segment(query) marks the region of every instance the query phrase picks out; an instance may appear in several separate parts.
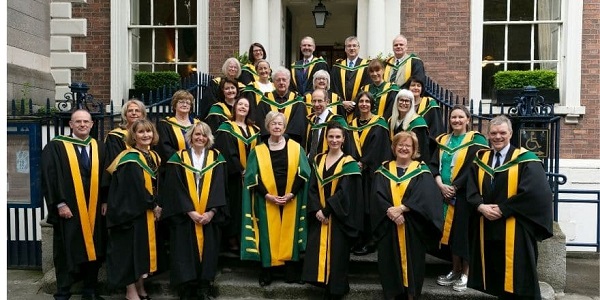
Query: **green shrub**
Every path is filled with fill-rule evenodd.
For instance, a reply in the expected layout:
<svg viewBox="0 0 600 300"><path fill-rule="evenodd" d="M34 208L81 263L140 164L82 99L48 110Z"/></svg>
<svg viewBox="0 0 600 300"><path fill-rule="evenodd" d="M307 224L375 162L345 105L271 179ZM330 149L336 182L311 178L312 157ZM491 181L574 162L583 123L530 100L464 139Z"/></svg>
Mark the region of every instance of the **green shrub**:
<svg viewBox="0 0 600 300"><path fill-rule="evenodd" d="M546 70L532 70L528 71L503 71L497 72L494 76L494 87L496 90L503 89L509 89L522 88L526 86L534 86L539 89L542 88L556 88L556 71Z"/></svg>
<svg viewBox="0 0 600 300"><path fill-rule="evenodd" d="M180 83L180 76L177 72L173 71L150 72L144 71L139 71L134 76L134 87L137 89L153 89L161 88L164 86L168 86L179 87Z"/></svg>
<svg viewBox="0 0 600 300"><path fill-rule="evenodd" d="M242 66L248 63L250 63L250 58L249 60L248 54L249 53L245 52L241 54L237 52L232 56L234 57L239 61Z"/></svg>

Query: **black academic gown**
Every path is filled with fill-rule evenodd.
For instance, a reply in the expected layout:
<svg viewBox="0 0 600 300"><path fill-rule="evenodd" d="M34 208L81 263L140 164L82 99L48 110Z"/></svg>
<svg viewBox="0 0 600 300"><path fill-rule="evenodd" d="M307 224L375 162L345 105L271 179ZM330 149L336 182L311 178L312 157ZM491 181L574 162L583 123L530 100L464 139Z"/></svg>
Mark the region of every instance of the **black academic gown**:
<svg viewBox="0 0 600 300"><path fill-rule="evenodd" d="M372 82L367 71L368 60L357 57L356 64L352 69L347 66L347 59L340 59L332 66L330 74L331 76L331 87L332 91L340 95L344 99L352 102L362 86L363 86Z"/></svg>
<svg viewBox="0 0 600 300"><path fill-rule="evenodd" d="M411 54L406 57L405 65L402 70L405 72L398 71L395 78L401 77L400 83L401 81L400 87L404 89L409 89L410 84L407 80L412 77L418 78L421 82L426 82L426 76L423 62L416 54ZM395 67L395 62L396 58L393 56L386 60L386 64L384 70L384 80L390 81L393 70Z"/></svg>
<svg viewBox="0 0 600 300"><path fill-rule="evenodd" d="M511 146L503 163L497 170L491 167L494 155L492 150L481 150L477 153L471 175L467 184L467 200L472 205L475 215L471 224L471 256L468 286L493 295L511 294L517 297L524 296L541 299L536 267L537 263L537 242L552 237L552 195L542 164L534 154L522 148L518 149ZM499 220L489 221L475 209L481 204L497 204L503 214ZM514 187L509 190L510 182L514 182ZM482 244L480 236L484 237ZM492 183L492 173L494 178Z"/></svg>
<svg viewBox="0 0 600 300"><path fill-rule="evenodd" d="M127 129L120 128L116 128L111 131L107 135L104 142L106 151L106 158L105 162L107 167L122 151L128 148L124 141L128 133Z"/></svg>
<svg viewBox="0 0 600 300"><path fill-rule="evenodd" d="M100 183L104 168L104 148L103 144L92 139L87 140L91 148L90 155L91 169L80 165L79 141L70 137L59 136L48 143L43 149L41 162L42 176L42 190L48 209L47 222L53 225L54 230L53 239L54 266L56 271L57 287L64 287L70 286L75 282L81 280L80 267L82 263L97 261L101 262L104 258L106 251L105 219L101 214L101 203L106 200ZM63 202L68 206L74 216L69 219L61 218L58 213L58 204ZM82 227L82 219L92 221L94 225L87 228ZM90 195L92 185L96 186L96 195ZM81 197L77 197L77 189L82 191ZM86 240L90 241L92 247L86 247Z"/></svg>
<svg viewBox="0 0 600 300"><path fill-rule="evenodd" d="M292 64L290 68L291 72L290 90L294 91L301 95L313 90L313 79L314 75L317 71L322 70L328 71L327 62L321 57L315 57L306 65L304 65L304 60L299 60Z"/></svg>
<svg viewBox="0 0 600 300"><path fill-rule="evenodd" d="M307 110L302 96L290 91L282 98L286 102L278 102L276 99L276 91L272 92L266 93L263 99L257 106L257 110L255 114L256 118L256 123L261 129L261 136L263 140L267 139L269 135L264 123L266 115L271 111L278 111L284 114L287 120L286 134L295 141L302 145L305 137Z"/></svg>
<svg viewBox="0 0 600 300"><path fill-rule="evenodd" d="M444 128L442 116L442 111L438 104L436 100L430 97L422 97L421 102L417 108L416 106L416 111L419 115L423 117L427 125L429 136L430 141L434 141L440 134L446 133L446 129ZM434 151L435 152L437 148L437 144L433 142L429 142L429 149L432 156Z"/></svg>
<svg viewBox="0 0 600 300"><path fill-rule="evenodd" d="M365 85L361 88L363 91L367 91L371 93L375 100L371 105L373 114L378 115L382 117L387 121L391 116L394 102L397 94L399 90L398 86L394 83L387 82L383 81L378 87L373 83Z"/></svg>
<svg viewBox="0 0 600 300"><path fill-rule="evenodd" d="M224 101L219 102L212 105L208 114L204 121L210 128L212 133L216 133L220 125L224 122L231 119L233 115L233 104L231 106Z"/></svg>
<svg viewBox="0 0 600 300"><path fill-rule="evenodd" d="M260 143L260 129L254 125L248 125L245 131L232 121L227 121L220 126L215 135L215 148L219 150L224 157L227 164L227 179L228 207L230 218L228 224L224 228L224 233L225 237L234 237L239 239L241 226L243 175L247 165L247 159L250 152L254 147Z"/></svg>
<svg viewBox="0 0 600 300"><path fill-rule="evenodd" d="M165 179L161 184L161 193L158 198L158 204L163 208L162 217L168 222L170 229L170 268L171 285L178 286L189 281L214 280L217 270L218 256L220 247L221 225L227 220L226 197L226 167L224 159L217 150L206 150L202 169L194 168L190 154L192 150L182 150L174 155L166 164L165 171ZM191 211L195 211L201 214L213 210L215 214L210 222L204 225L194 223L187 213ZM199 186L196 185L196 177L199 177ZM168 196L163 198L162 194Z"/></svg>
<svg viewBox="0 0 600 300"><path fill-rule="evenodd" d="M309 199L307 204L308 232L307 244L304 262L303 277L305 281L325 286L329 294L336 295L343 295L349 292L348 272L350 255L350 248L362 229L363 212L362 201L358 195L362 195L362 188L360 174L360 169L354 159L348 155L343 156L327 170L325 166L326 154L321 154L316 157L315 170L311 175L309 191ZM320 209L329 219L329 224L323 224L316 218L316 214Z"/></svg>
<svg viewBox="0 0 600 300"><path fill-rule="evenodd" d="M403 176L398 170L394 161L384 163L376 173L374 178L370 213L374 239L378 242L378 266L380 278L386 299L401 295L412 295L416 298L420 297L425 274L425 257L426 251L437 247L441 233L443 218L442 197L433 178L425 165L414 161ZM387 208L404 204L410 211L404 213L405 223L399 226L387 217Z"/></svg>
<svg viewBox="0 0 600 300"><path fill-rule="evenodd" d="M157 177L157 167L161 162L155 151L150 151L148 160L138 149L131 148L122 152L109 167L108 171L111 175L106 218L109 235L107 253L107 273L108 283L114 287L122 287L134 283L143 275L157 271L158 259L156 240L155 218L152 211L156 205Z"/></svg>
<svg viewBox="0 0 600 300"><path fill-rule="evenodd" d="M461 145L452 148L448 147L447 143L452 133L441 135L436 139L437 149L431 159L430 168L434 178L441 174L441 164L443 152L454 156L452 166L451 185L456 187L454 203L447 204L448 208L445 216L443 232L440 244L440 252L431 253L442 258L451 259L450 252L469 262L469 243L468 226L472 210L466 200L466 190L467 180L471 173L472 163L476 152L483 148L488 148L486 138L478 132L471 131L466 133Z"/></svg>

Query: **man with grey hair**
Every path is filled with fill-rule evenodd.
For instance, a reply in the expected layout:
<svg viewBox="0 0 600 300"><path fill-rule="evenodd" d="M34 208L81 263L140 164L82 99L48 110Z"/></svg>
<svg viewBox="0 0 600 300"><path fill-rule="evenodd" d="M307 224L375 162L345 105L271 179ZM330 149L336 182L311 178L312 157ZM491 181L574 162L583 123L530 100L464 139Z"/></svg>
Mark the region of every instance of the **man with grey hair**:
<svg viewBox="0 0 600 300"><path fill-rule="evenodd" d="M536 268L537 262L537 242L552 237L552 195L542 163L535 154L523 148L517 148L511 145L512 129L510 120L502 115L494 118L489 123L488 138L492 148L478 151L475 158L472 173L467 184L467 200L477 212L470 228L470 238L471 254L470 269L467 286L497 296L501 299L541 299L540 290Z"/></svg>
<svg viewBox="0 0 600 300"><path fill-rule="evenodd" d="M300 46L302 58L291 65L291 90L297 92L300 96L313 91L313 77L316 72L320 70L328 70L327 62L321 57L315 57L314 53L316 45L314 40L311 36L307 36L301 39Z"/></svg>
<svg viewBox="0 0 600 300"><path fill-rule="evenodd" d="M394 82L401 88L408 89L409 84L408 79L412 77L417 78L423 82L425 82L426 78L424 66L422 60L414 53L409 54L407 51L408 47L407 46L408 42L404 35L398 34L393 41L393 51L395 55L385 60L384 79L385 81Z"/></svg>
<svg viewBox="0 0 600 300"><path fill-rule="evenodd" d="M302 96L294 92L289 89L290 85L291 73L287 68L280 66L273 71L272 77L275 87L275 91L265 93L258 105L255 113L256 119L256 123L261 129L261 135L265 141L269 134L264 125L264 120L267 114L271 111L278 111L284 114L288 122L286 130L286 134L291 138L302 145L305 134L307 109Z"/></svg>
<svg viewBox="0 0 600 300"><path fill-rule="evenodd" d="M332 91L338 94L344 99L343 104L344 108L346 111L346 115L351 116L354 109L354 97L358 94L360 87L361 87L372 82L367 71L368 60L359 57L360 44L356 36L351 36L345 39L345 45L346 59L338 59L331 69L331 81Z"/></svg>

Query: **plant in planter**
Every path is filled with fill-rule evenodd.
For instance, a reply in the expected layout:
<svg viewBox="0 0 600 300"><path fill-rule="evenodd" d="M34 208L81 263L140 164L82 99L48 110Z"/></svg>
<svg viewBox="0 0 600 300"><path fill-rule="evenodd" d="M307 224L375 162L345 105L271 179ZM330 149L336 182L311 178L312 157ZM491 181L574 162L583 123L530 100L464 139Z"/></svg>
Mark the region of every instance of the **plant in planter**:
<svg viewBox="0 0 600 300"><path fill-rule="evenodd" d="M157 90L166 87L178 88L180 85L180 81L181 79L179 73L172 71L151 72L145 71L139 71L134 76L134 89L129 89L129 98L136 98L141 99L143 94L145 102L148 102L149 95L151 90L156 96Z"/></svg>
<svg viewBox="0 0 600 300"><path fill-rule="evenodd" d="M494 87L496 104L501 104L510 105L514 103L514 99L520 96L525 86L534 86L539 90L538 95L543 97L545 103L560 103L559 91L556 87L556 72L549 70L541 70L519 71L503 71L497 72L494 76Z"/></svg>

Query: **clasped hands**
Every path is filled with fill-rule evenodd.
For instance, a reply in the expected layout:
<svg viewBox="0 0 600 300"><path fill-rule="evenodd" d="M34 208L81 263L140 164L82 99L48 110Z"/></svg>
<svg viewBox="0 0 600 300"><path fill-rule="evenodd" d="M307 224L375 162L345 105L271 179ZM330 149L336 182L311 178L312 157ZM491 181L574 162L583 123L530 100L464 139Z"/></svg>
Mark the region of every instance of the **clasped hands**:
<svg viewBox="0 0 600 300"><path fill-rule="evenodd" d="M388 208L386 213L388 218L398 225L400 225L404 224L405 220L403 213L407 211L406 206L402 205L400 206L393 206Z"/></svg>
<svg viewBox="0 0 600 300"><path fill-rule="evenodd" d="M477 209L484 217L491 221L497 220L499 219L503 216L502 212L497 204L480 204Z"/></svg>
<svg viewBox="0 0 600 300"><path fill-rule="evenodd" d="M213 218L215 213L212 211L208 211L202 214L199 213L195 211L191 211L187 213L190 218L195 222L193 223L204 225L208 224L212 219Z"/></svg>
<svg viewBox="0 0 600 300"><path fill-rule="evenodd" d="M288 201L292 200L294 196L292 193L289 193L283 196L275 196L270 194L266 194L265 197L265 199L274 203L277 205L281 206L285 205Z"/></svg>

